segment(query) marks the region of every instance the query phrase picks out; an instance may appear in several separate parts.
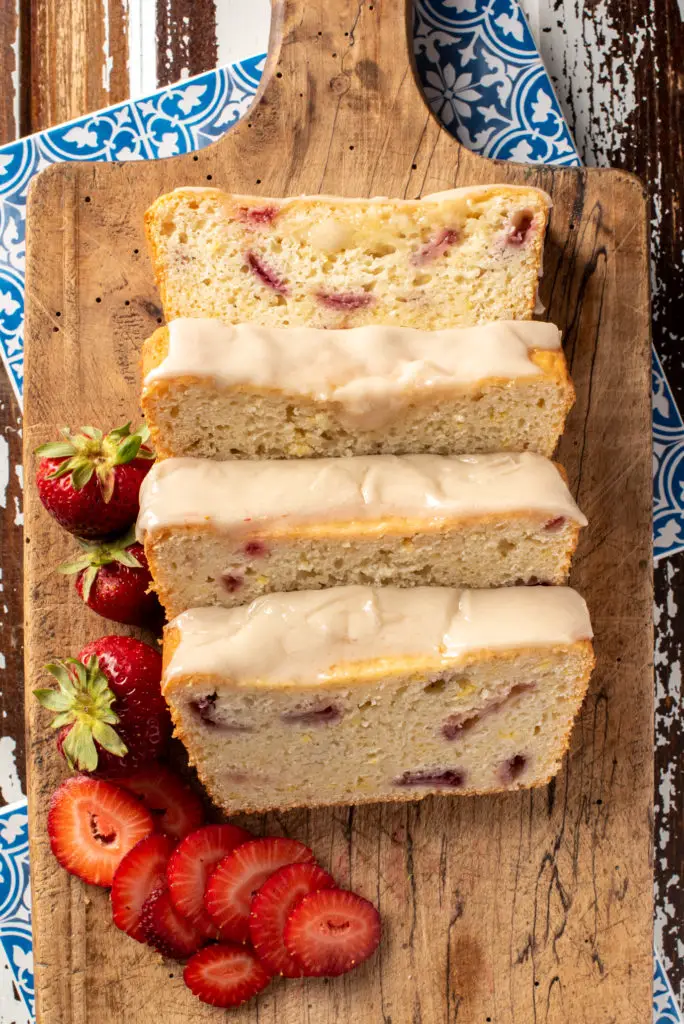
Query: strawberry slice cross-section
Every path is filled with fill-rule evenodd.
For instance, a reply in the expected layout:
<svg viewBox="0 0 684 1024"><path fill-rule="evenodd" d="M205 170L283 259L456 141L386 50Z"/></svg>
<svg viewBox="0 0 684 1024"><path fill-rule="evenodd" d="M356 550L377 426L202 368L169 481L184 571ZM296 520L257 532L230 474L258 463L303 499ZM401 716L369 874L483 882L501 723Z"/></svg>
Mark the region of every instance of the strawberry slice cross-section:
<svg viewBox="0 0 684 1024"><path fill-rule="evenodd" d="M284 940L287 950L301 965L306 976L336 976L347 972L370 957L379 944L381 933L380 919L377 909L367 900L349 891L337 889L325 889L306 896L294 907L285 925Z"/></svg>
<svg viewBox="0 0 684 1024"><path fill-rule="evenodd" d="M205 891L210 875L221 860L237 847L253 838L252 834L236 825L207 825L185 837L173 853L167 868L167 877L171 899L177 910L191 921L208 938L218 938L218 930L206 910L204 904Z"/></svg>
<svg viewBox="0 0 684 1024"><path fill-rule="evenodd" d="M291 839L273 837L253 840L240 846L222 860L210 878L206 889L205 906L223 938L243 943L249 939L249 918L252 898L264 883L276 870L289 864L313 862L313 852L302 843Z"/></svg>
<svg viewBox="0 0 684 1024"><path fill-rule="evenodd" d="M186 985L201 1001L212 1006L226 1008L239 1006L259 993L270 982L270 976L253 951L246 947L223 943L206 947L192 957L186 965L183 976Z"/></svg>
<svg viewBox="0 0 684 1024"><path fill-rule="evenodd" d="M176 844L172 838L163 834L155 833L137 843L123 859L114 876L111 895L114 922L117 927L133 938L142 943L147 941L142 925L142 911L143 905L152 892L165 887L167 863Z"/></svg>
<svg viewBox="0 0 684 1024"><path fill-rule="evenodd" d="M207 942L204 933L174 908L166 887L152 892L145 901L142 908L141 919L142 929L147 943L154 948L163 956L178 960L186 959L201 948Z"/></svg>
<svg viewBox="0 0 684 1024"><path fill-rule="evenodd" d="M161 764L152 764L141 767L129 775L117 777L116 784L136 795L152 814L158 831L180 840L203 824L204 820L204 812L202 800L175 772Z"/></svg>
<svg viewBox="0 0 684 1024"><path fill-rule="evenodd" d="M315 863L296 863L281 868L268 878L258 891L252 901L249 923L250 937L255 950L261 961L272 974L292 978L302 977L305 973L300 963L289 954L284 942L284 929L289 915L302 898L312 892L335 887L335 883L332 877Z"/></svg>
<svg viewBox="0 0 684 1024"><path fill-rule="evenodd" d="M116 870L127 853L141 840L153 832L154 824L149 811L132 795L107 782L77 775L64 781L53 794L48 812L47 829L53 854L62 866L69 872L92 884L107 887L111 886Z"/></svg>

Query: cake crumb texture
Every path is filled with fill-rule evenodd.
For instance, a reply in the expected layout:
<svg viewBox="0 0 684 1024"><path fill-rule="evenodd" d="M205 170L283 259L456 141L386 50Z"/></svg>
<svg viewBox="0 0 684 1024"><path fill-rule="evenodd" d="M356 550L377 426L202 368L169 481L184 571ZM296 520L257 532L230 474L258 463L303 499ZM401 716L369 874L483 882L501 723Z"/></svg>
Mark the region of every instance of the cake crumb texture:
<svg viewBox="0 0 684 1024"><path fill-rule="evenodd" d="M348 199L320 196L280 199L228 194L216 189L180 189L159 198L146 213L146 231L166 320L187 316L214 316L231 323L249 321L280 326L345 327L374 323L435 329L502 319L530 319L534 312L549 205L548 195L537 189L521 186L493 185L455 190L441 197L418 200L378 199Z"/></svg>

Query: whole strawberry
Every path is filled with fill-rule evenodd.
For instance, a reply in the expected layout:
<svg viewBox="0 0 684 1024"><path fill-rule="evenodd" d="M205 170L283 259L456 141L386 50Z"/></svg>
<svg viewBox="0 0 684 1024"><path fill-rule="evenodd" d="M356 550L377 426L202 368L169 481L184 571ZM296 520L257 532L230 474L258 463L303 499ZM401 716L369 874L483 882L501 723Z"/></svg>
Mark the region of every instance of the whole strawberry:
<svg viewBox="0 0 684 1024"><path fill-rule="evenodd" d="M139 489L154 460L154 454L144 443L150 435L145 426L131 433L129 423L103 436L102 431L90 426L81 427L79 433L72 434L68 427L61 430L64 440L46 443L36 448L35 453L41 459L36 476L39 496L46 509L67 531L85 538L103 538L122 532L135 522L139 508Z"/></svg>
<svg viewBox="0 0 684 1024"><path fill-rule="evenodd" d="M57 742L58 749L71 768L103 778L116 778L162 756L166 750L171 730L170 716L160 689L162 662L160 654L149 645L131 637L107 636L86 645L75 659L69 658L47 665L46 669L57 679L59 689L38 689L33 693L43 706L57 713L51 727L59 730Z"/></svg>
<svg viewBox="0 0 684 1024"><path fill-rule="evenodd" d="M76 561L62 564L57 570L64 575L77 574L75 588L86 605L98 614L116 622L156 629L162 624L163 614L156 594L150 590L152 579L143 547L136 542L133 527L128 533L115 541L95 543L78 540L84 552Z"/></svg>

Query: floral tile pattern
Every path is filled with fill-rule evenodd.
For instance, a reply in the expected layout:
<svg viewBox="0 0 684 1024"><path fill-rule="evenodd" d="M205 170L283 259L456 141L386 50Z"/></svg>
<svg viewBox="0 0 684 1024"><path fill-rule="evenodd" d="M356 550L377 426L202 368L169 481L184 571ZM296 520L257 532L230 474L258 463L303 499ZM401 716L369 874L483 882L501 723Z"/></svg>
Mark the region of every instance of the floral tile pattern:
<svg viewBox="0 0 684 1024"><path fill-rule="evenodd" d="M684 422L678 409L658 356L653 349L652 373L653 415L654 531L654 559L671 555L684 548Z"/></svg>
<svg viewBox="0 0 684 1024"><path fill-rule="evenodd" d="M31 1017L34 1015L34 976L32 943L29 864L28 820L26 800L0 808L0 944L12 974L14 983Z"/></svg>
<svg viewBox="0 0 684 1024"><path fill-rule="evenodd" d="M578 166L581 162L517 0L415 0L414 47L418 69L428 101L446 126L463 144L487 157ZM261 55L174 85L142 100L123 103L0 148L0 354L20 402L22 393L26 194L31 177L50 163L67 160L135 160L161 158L203 148L224 133L247 109L255 93L266 57ZM31 941L26 803L22 802L0 809L0 942L15 983L29 1014L33 1015L33 965ZM684 549L684 425L655 352L653 360L655 528L654 541L656 558ZM658 955L654 958L654 1024L683 1024Z"/></svg>
<svg viewBox="0 0 684 1024"><path fill-rule="evenodd" d="M416 0L414 11L414 51L425 94L436 115L466 147L487 157L533 163L538 162L579 166L580 160L551 84L517 0Z"/></svg>

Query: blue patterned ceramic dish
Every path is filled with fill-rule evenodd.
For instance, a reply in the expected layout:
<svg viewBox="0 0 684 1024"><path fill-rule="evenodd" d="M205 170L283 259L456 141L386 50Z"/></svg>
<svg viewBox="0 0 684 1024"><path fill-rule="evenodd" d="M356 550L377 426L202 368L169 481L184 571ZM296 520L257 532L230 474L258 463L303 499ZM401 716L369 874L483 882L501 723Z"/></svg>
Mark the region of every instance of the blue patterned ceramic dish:
<svg viewBox="0 0 684 1024"><path fill-rule="evenodd" d="M414 51L426 98L443 123L465 145L486 157L579 166L580 159L517 0L415 0ZM265 63L263 54L173 86L142 100L127 102L0 148L0 354L20 402L22 394L26 194L32 176L52 162L70 160L136 160L166 157L198 149L216 140L245 112L255 93ZM33 1015L33 962L31 946L26 805L24 801L0 810L0 942L27 1013ZM657 557L684 549L684 425L655 352L653 372L654 413L655 549ZM665 972L656 955L654 962L654 1024L682 1024Z"/></svg>

